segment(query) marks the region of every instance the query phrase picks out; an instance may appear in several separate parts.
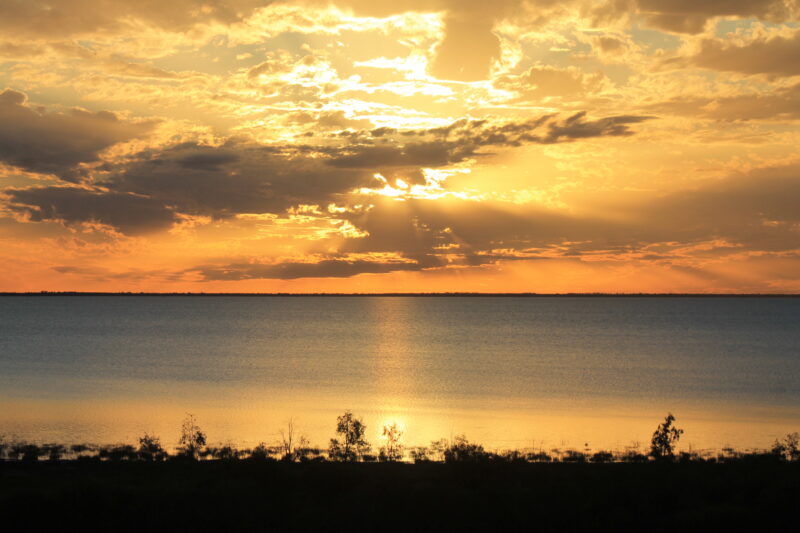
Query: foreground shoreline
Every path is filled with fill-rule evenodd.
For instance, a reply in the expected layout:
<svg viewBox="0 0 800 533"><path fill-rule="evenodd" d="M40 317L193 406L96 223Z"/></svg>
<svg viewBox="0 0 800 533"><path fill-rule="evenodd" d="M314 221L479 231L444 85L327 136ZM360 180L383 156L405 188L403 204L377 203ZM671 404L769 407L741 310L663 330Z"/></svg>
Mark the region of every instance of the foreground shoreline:
<svg viewBox="0 0 800 533"><path fill-rule="evenodd" d="M502 531L513 530L576 531L611 527L630 530L739 530L782 531L796 528L796 510L800 504L800 464L765 458L718 463L680 462L590 463L463 462L457 463L351 463L314 461L238 460L145 462L84 460L27 463L22 461L0 463L0 511L7 531L36 531L55 528L60 531L142 531L159 530L182 531L216 530L223 531Z"/></svg>

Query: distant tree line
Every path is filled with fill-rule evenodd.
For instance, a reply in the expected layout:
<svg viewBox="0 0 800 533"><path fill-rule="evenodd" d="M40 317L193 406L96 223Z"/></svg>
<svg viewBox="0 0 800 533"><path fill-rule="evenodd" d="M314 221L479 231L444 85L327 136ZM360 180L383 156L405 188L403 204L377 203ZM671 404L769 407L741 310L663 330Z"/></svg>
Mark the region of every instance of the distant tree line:
<svg viewBox="0 0 800 533"><path fill-rule="evenodd" d="M138 445L42 444L7 440L0 436L0 461L21 461L25 462L79 460L158 462L162 461L235 460L277 460L291 462L320 461L347 462L398 462L431 463L526 462L547 463L552 462L575 463L647 462L725 462L741 460L766 460L790 462L800 461L800 433L791 433L776 441L770 450L751 452L738 452L728 447L715 454L703 454L676 450L677 444L685 431L674 426L675 418L670 412L652 434L649 453L642 453L638 444L623 451L559 449L545 450L509 450L501 452L488 451L482 445L471 442L463 435L431 442L429 446L406 447L402 443L403 432L394 424L383 426L383 443L375 453L366 438L366 426L362 419L347 411L337 418L336 437L331 439L327 450L310 446L306 438L298 435L291 419L280 432L280 443L270 446L263 442L251 449L238 448L232 444L209 447L206 434L199 426L193 414L187 415L182 424L180 437L172 454L165 448L157 436L145 434L138 440Z"/></svg>

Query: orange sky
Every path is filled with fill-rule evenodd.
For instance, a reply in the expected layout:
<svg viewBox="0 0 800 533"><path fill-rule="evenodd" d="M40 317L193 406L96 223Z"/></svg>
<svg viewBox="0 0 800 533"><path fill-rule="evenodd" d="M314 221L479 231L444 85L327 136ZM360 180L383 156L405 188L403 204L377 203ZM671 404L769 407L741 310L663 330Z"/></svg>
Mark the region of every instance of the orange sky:
<svg viewBox="0 0 800 533"><path fill-rule="evenodd" d="M800 292L800 60L800 8L794 0L686 1L494 0L359 1L175 0L170 2L109 0L1 2L0 6L0 290L375 292L481 291L491 292Z"/></svg>

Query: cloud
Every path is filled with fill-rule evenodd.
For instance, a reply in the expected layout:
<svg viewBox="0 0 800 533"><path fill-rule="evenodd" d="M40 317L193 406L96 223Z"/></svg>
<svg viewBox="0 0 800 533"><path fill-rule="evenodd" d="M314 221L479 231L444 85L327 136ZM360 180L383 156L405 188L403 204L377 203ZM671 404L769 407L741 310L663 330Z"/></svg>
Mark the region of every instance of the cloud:
<svg viewBox="0 0 800 533"><path fill-rule="evenodd" d="M290 147L279 147L248 142L230 141L222 146L206 146L193 143L185 143L147 154L117 173L104 185L114 192L132 193L156 199L182 213L224 218L243 213L283 213L290 207L304 204L323 205L334 200L337 195L345 193L355 188L373 185L375 180L371 172L339 169L325 164L319 158L296 152Z"/></svg>
<svg viewBox="0 0 800 533"><path fill-rule="evenodd" d="M122 120L112 113L103 111L96 113L75 108L67 113L49 112L28 106L26 94L7 88L0 95L0 161L28 171L55 175L69 181L78 181L83 174L80 168L81 163L91 163L100 160L99 153L110 146L147 134L155 124L153 121L136 123Z"/></svg>
<svg viewBox="0 0 800 533"><path fill-rule="evenodd" d="M432 74L441 79L464 81L482 80L487 78L492 61L500 57L500 42L493 32L495 23L508 17L519 14L527 4L521 0L494 0L490 2L482 0L410 0L403 2L401 7L395 2L388 1L352 0L345 0L339 4L352 7L358 13L376 16L384 16L402 11L444 12L444 36L436 51L436 57L432 66ZM537 5L548 5L550 1L528 2Z"/></svg>
<svg viewBox="0 0 800 533"><path fill-rule="evenodd" d="M344 214L350 223L367 233L366 237L346 241L339 251L347 253L395 253L407 257L462 256L462 260L494 262L498 249L531 255L579 255L593 252L630 253L656 243L669 242L686 244L721 240L751 251L786 251L800 248L800 180L800 165L760 169L739 174L689 190L680 191L627 206L616 206L613 217L579 215L560 210L501 202L449 199L376 200L372 210Z"/></svg>
<svg viewBox="0 0 800 533"><path fill-rule="evenodd" d="M378 274L399 271L420 271L426 266L417 262L390 261L386 262L364 260L324 259L316 262L284 262L271 264L234 263L222 265L196 267L187 271L199 273L204 281L223 281L257 279L277 279L288 280L302 278L344 278L366 273Z"/></svg>
<svg viewBox="0 0 800 533"><path fill-rule="evenodd" d="M301 111L288 116L286 121L291 124L309 125L313 125L314 130L322 130L363 129L372 127L372 122L368 119L356 119L350 118L341 110L336 111L329 111L313 112Z"/></svg>
<svg viewBox="0 0 800 533"><path fill-rule="evenodd" d="M522 99L557 97L564 99L571 99L581 97L587 93L598 88L605 77L601 74L587 75L575 67L561 68L543 65L536 65L519 75L508 75L497 78L496 85L501 88L518 92Z"/></svg>
<svg viewBox="0 0 800 533"><path fill-rule="evenodd" d="M648 24L657 28L671 32L695 34L703 31L708 21L717 17L732 17L747 18L752 17L773 22L781 22L796 16L797 12L793 0L705 0L701 1L683 0L637 0L636 4L638 13L644 17Z"/></svg>
<svg viewBox="0 0 800 533"><path fill-rule="evenodd" d="M387 167L438 167L463 161L467 158L482 154L481 149L491 147L513 147L528 143L535 144L552 144L596 137L616 137L633 135L630 125L655 118L651 116L626 115L614 116L593 120L586 120L587 112L579 112L561 120L555 115L546 115L525 120L508 122L464 119L452 123L445 127L395 132L395 142L389 143L386 130L377 135L372 131L352 134L354 140L351 145L325 150L332 156L328 163L334 167L379 169ZM375 136L385 144L376 144ZM407 143L402 140L408 138L413 139Z"/></svg>
<svg viewBox="0 0 800 533"><path fill-rule="evenodd" d="M204 2L193 0L171 0L167 2L152 0L61 0L54 2L48 0L0 1L0 32L23 37L70 37L95 33L110 33L125 29L134 30L138 22L173 31L185 31L198 24L216 21L228 24L239 21L257 7L269 4L270 0L211 0Z"/></svg>
<svg viewBox="0 0 800 533"><path fill-rule="evenodd" d="M100 224L110 226L125 234L136 235L166 230L178 221L178 217L168 208L157 200L126 193L86 189L74 187L34 187L25 189L5 189L3 192L9 200L9 208L35 222L44 221L60 222L66 225L89 224Z"/></svg>
<svg viewBox="0 0 800 533"><path fill-rule="evenodd" d="M345 200L353 191L380 186L374 173L381 172L388 176L401 176L409 183L423 183L422 168L435 168L462 161L468 157L485 155L484 148L518 146L525 143L547 144L596 137L632 135L629 124L640 122L650 117L618 116L588 121L583 112L561 120L549 115L518 122L495 122L487 120L460 120L446 127L423 130L398 131L388 128L350 132L333 138L339 145L263 145L244 140L231 139L217 147L190 142L141 153L115 165L106 165L104 177L93 191L78 188L16 189L7 192L17 210L26 213L32 221L57 220L67 223L97 221L114 227L123 233L140 233L168 227L175 220L176 214L208 216L217 219L230 218L240 214L283 214L290 208L302 205L325 205ZM15 159L31 169L55 169L82 158L70 153L72 158L49 156L43 151L36 151L39 161ZM9 93L4 97L14 100L19 108L22 95ZM80 142L80 136L65 136L63 142ZM88 151L82 159L97 158L96 151ZM148 214L154 217L152 225L143 220ZM101 118L115 124L117 119ZM82 213L81 200L87 201ZM61 172L65 179L74 176ZM20 153L9 152L19 159Z"/></svg>
<svg viewBox="0 0 800 533"><path fill-rule="evenodd" d="M800 119L800 83L789 87L776 89L769 93L747 94L715 98L703 97L682 97L651 105L648 109L658 113L666 113L728 121L747 120L795 120Z"/></svg>
<svg viewBox="0 0 800 533"><path fill-rule="evenodd" d="M800 75L800 31L796 31L791 35L781 35L761 36L744 43L732 43L718 39L707 39L702 41L700 51L689 58L690 64L704 68L721 71L739 72L745 74L764 74L776 76L789 76Z"/></svg>
<svg viewBox="0 0 800 533"><path fill-rule="evenodd" d="M747 173L735 174L726 179L691 190L677 192L649 202L641 207L641 217L644 227L649 227L660 236L686 240L721 238L741 244L752 250L790 250L800 248L800 212L797 208L800 203L800 165L791 165L757 169Z"/></svg>

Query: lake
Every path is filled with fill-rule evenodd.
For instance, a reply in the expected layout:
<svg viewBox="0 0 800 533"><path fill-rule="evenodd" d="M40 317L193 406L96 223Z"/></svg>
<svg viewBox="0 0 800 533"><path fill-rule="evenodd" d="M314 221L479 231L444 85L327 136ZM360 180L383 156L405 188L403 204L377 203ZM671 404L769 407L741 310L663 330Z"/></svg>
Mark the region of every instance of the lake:
<svg viewBox="0 0 800 533"><path fill-rule="evenodd" d="M491 448L644 448L657 424L671 411L684 431L681 449L768 448L775 438L800 429L800 297L579 297L135 296L52 296L0 296L0 436L49 442L133 442L146 431L161 436L165 444L176 444L183 416L192 412L213 443L232 443L243 446L274 442L289 419L311 443L324 446L334 434L336 416L349 409L366 420L370 441L379 445L382 426L394 422L403 429L406 444L426 444L435 439L462 434Z"/></svg>

